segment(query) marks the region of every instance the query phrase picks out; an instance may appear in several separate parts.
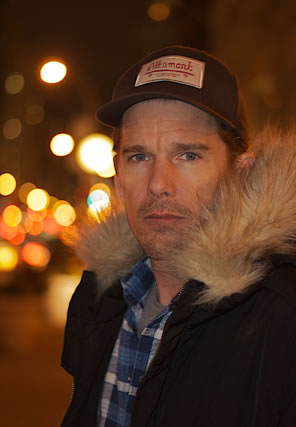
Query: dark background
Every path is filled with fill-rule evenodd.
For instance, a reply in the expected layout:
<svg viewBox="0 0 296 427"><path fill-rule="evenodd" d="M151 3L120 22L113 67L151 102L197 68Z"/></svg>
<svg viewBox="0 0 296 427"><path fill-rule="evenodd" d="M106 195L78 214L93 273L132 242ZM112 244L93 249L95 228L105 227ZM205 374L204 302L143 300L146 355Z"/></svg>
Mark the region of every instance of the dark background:
<svg viewBox="0 0 296 427"><path fill-rule="evenodd" d="M155 22L148 16L147 11L152 2L148 0L69 1L1 0L0 10L0 173L9 171L16 177L18 185L30 181L59 198L66 199L74 205L78 203L83 186L100 178L87 176L74 165L73 158L56 158L49 152L49 140L58 132L70 132L76 139L90 132L111 132L95 121L94 114L98 107L110 99L113 86L123 71L151 51L169 44L183 44L208 50L227 62L238 75L246 102L253 135L261 130L267 122L277 123L286 128L294 125L296 89L295 81L296 69L296 7L294 1L256 0L241 3L236 0L166 0L170 10L169 18L161 22ZM0 271L0 400L1 426L58 426L71 394L71 379L58 367L62 343L64 314L55 320L55 304L49 302L49 283L59 274L80 274L81 266L66 247L57 239L53 244L51 263L45 271L37 272L21 264L7 281ZM37 77L40 64L48 57L58 57L65 61L69 72L65 80L55 85L46 85ZM22 73L25 81L24 89L18 95L8 95L4 88L4 80L13 72ZM2 133L3 122L12 117L18 117L23 125L21 136L13 140L6 140ZM45 113L44 121L35 126L25 124L24 117L26 108L34 102L43 106ZM15 202L14 196L8 199L0 195L0 215L7 203ZM112 186L112 178L107 182Z"/></svg>

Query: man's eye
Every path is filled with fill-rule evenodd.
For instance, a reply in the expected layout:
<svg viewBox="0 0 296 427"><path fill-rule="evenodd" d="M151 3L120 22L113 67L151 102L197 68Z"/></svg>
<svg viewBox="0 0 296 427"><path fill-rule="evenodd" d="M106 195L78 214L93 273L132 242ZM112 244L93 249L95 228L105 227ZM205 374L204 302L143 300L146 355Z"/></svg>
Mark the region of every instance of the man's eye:
<svg viewBox="0 0 296 427"><path fill-rule="evenodd" d="M147 157L146 155L142 153L137 153L139 154L132 155L129 159L133 161L138 162L144 161L148 158Z"/></svg>
<svg viewBox="0 0 296 427"><path fill-rule="evenodd" d="M187 160L197 160L195 159L199 158L198 154L197 154L193 152L188 152L184 153L181 157L182 159Z"/></svg>

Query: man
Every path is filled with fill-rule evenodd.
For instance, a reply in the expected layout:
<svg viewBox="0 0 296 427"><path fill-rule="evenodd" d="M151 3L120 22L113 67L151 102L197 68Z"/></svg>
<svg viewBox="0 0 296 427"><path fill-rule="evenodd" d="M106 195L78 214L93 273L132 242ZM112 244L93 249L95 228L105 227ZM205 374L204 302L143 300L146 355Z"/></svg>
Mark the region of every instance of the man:
<svg viewBox="0 0 296 427"><path fill-rule="evenodd" d="M294 140L290 135L284 143L268 133L254 144L257 160L248 149L248 131L242 103L234 74L221 62L207 53L186 47L172 46L153 53L127 71L115 88L112 101L102 107L98 114L100 120L114 127L116 177L115 186L125 208L125 213L117 209L95 226L83 232L77 248L88 269L72 298L68 314L62 365L74 378L74 394L62 426L101 426L164 427L168 426L237 427L291 427L296 425L296 299L295 278L296 181Z"/></svg>

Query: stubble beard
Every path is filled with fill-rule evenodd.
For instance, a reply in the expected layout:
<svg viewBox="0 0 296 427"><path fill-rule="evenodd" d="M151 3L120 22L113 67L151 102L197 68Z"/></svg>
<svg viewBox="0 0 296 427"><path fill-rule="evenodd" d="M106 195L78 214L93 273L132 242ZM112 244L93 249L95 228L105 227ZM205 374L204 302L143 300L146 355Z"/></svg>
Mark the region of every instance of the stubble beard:
<svg viewBox="0 0 296 427"><path fill-rule="evenodd" d="M193 232L199 228L199 223L198 212L193 213L190 209L184 208L166 200L162 201L158 200L149 200L142 205L137 214L137 226L134 233L145 254L149 256L154 261L164 261L169 259L171 251L182 250L185 248L188 241ZM181 217L182 218L173 223L164 225L148 224L145 219L146 216L155 211L159 213L163 212Z"/></svg>

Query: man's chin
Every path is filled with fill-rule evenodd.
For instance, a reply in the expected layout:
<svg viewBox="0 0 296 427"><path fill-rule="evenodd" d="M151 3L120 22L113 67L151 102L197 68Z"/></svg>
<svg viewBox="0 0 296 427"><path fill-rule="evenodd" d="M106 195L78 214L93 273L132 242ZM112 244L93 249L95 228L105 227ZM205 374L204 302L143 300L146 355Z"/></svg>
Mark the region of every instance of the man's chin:
<svg viewBox="0 0 296 427"><path fill-rule="evenodd" d="M146 255L147 255L152 259L159 259L157 260L165 259L169 256L172 249L176 250L177 249L182 250L185 246L185 242L180 237L175 235L171 236L164 233L164 229L162 232L159 232L152 237L144 239L142 238L138 240L142 248Z"/></svg>

